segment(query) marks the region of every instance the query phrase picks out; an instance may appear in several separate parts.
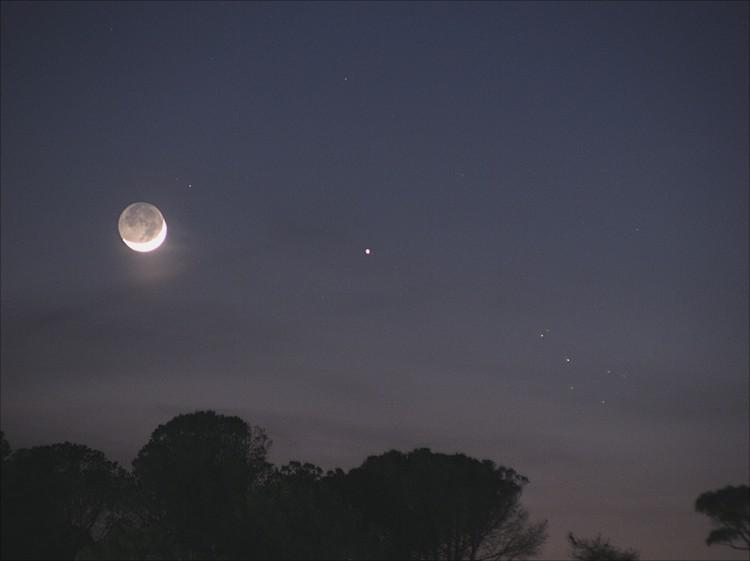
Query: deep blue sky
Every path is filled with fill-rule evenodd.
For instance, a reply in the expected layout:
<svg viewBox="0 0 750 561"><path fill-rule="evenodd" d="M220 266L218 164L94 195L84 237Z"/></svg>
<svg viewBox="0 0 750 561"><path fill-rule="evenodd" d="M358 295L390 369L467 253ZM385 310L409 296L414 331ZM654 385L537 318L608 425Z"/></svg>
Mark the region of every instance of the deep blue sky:
<svg viewBox="0 0 750 561"><path fill-rule="evenodd" d="M645 559L727 559L733 552L703 546L709 522L691 509L696 495L711 488L748 482L748 3L739 3L212 3L4 3L2 7L2 427L14 448L70 439L96 447L127 466L157 425L180 413L209 407L265 427L274 440L273 460L303 459L328 467L354 467L370 454L421 446L490 458L531 478L524 499L533 517L550 519L549 559L565 556L564 533L603 533L619 544L640 548ZM115 225L122 208L141 199L159 206L170 228L166 243L152 254L135 254L120 241Z"/></svg>

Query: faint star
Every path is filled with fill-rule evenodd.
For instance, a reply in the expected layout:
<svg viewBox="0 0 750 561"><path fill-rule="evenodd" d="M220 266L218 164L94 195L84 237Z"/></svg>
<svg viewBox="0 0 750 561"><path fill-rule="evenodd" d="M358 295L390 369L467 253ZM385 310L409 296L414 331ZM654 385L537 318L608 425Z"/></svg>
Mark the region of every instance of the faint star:
<svg viewBox="0 0 750 561"><path fill-rule="evenodd" d="M606 404L606 400L601 400L601 404L604 405Z"/></svg>
<svg viewBox="0 0 750 561"><path fill-rule="evenodd" d="M572 391L574 390L574 386L572 384L570 387L569 385L569 390Z"/></svg>
<svg viewBox="0 0 750 561"><path fill-rule="evenodd" d="M366 255L370 255L371 253L371 249L369 248L365 248L364 253Z"/></svg>
<svg viewBox="0 0 750 561"><path fill-rule="evenodd" d="M571 363L572 359L570 357L566 356L565 358L564 356L564 362L567 363Z"/></svg>

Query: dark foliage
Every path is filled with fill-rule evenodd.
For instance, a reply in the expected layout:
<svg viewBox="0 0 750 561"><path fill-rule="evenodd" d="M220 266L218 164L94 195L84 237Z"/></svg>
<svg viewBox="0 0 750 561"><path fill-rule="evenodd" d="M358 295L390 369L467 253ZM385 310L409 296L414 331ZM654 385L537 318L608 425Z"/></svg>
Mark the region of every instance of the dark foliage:
<svg viewBox="0 0 750 561"><path fill-rule="evenodd" d="M698 497L695 502L695 510L709 517L716 528L712 530L706 540L707 545L725 545L731 548L741 550L750 550L750 488L744 484L740 486L727 486L718 490L705 492Z"/></svg>
<svg viewBox="0 0 750 561"><path fill-rule="evenodd" d="M579 561L638 561L640 557L637 551L630 549L622 550L612 545L608 540L599 535L594 538L583 538L575 537L572 533L568 533L568 540L571 547L570 558Z"/></svg>
<svg viewBox="0 0 750 561"><path fill-rule="evenodd" d="M148 514L148 526L159 528L172 539L174 552L188 552L202 559L233 557L239 555L247 532L253 531L244 524L248 518L248 499L253 487L259 483L267 468L266 455L271 442L261 429L251 427L240 418L218 415L211 411L202 411L187 415L180 415L155 430L149 442L141 449L133 463L133 472Z"/></svg>
<svg viewBox="0 0 750 561"><path fill-rule="evenodd" d="M279 468L275 468L263 486L253 498L254 509L252 519L256 521L260 535L256 549L247 554L262 558L299 559L344 559L351 558L358 514L345 500L342 490L345 475L339 470L324 475L321 468L308 463L293 462Z"/></svg>
<svg viewBox="0 0 750 561"><path fill-rule="evenodd" d="M360 557L372 556L383 559L512 559L535 554L546 539L545 524L528 525L519 503L522 487L529 481L511 469L497 466L490 461L480 461L461 454L449 455L434 453L427 449L419 449L407 454L394 451L368 458L362 466L349 472L346 483L347 493L363 517Z"/></svg>
<svg viewBox="0 0 750 561"><path fill-rule="evenodd" d="M528 481L511 469L458 454L444 455L422 448L409 453L393 451L366 459L363 465L346 473L340 469L326 473L312 464L293 462L277 468L266 462L270 441L261 429L249 426L242 419L204 411L178 416L157 428L134 460L132 474L128 474L97 451L68 443L15 451L3 465L3 558L86 559L461 559L493 560L518 559L537 554L546 539L546 523L531 523L520 503L521 491Z"/></svg>
<svg viewBox="0 0 750 561"><path fill-rule="evenodd" d="M105 536L118 516L117 506L123 495L127 475L117 464L108 461L103 453L84 446L66 443L17 450L3 463L2 482L2 558L7 559L71 559L84 547Z"/></svg>
<svg viewBox="0 0 750 561"><path fill-rule="evenodd" d="M0 431L0 459L4 462L11 452L11 449L9 443L6 439L4 435L3 431Z"/></svg>

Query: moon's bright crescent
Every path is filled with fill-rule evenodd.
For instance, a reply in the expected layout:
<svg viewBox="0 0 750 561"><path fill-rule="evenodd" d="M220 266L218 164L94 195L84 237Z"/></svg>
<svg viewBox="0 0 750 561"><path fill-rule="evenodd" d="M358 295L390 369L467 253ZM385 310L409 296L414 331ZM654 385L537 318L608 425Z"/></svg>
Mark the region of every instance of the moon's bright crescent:
<svg viewBox="0 0 750 561"><path fill-rule="evenodd" d="M143 242L141 243L129 241L123 238L121 239L127 246L136 251L141 252L149 252L155 250L163 243L166 238L167 232L167 227L165 219L162 223L162 227L158 235L148 242Z"/></svg>

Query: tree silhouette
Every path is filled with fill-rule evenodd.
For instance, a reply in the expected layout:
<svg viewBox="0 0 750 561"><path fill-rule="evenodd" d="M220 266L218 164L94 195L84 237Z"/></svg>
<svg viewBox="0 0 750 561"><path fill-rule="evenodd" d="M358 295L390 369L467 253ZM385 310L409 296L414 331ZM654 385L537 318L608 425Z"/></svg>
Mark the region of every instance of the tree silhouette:
<svg viewBox="0 0 750 561"><path fill-rule="evenodd" d="M493 561L522 559L538 553L546 540L547 536L546 530L547 521L530 523L528 512L517 502L498 523L495 529L490 531L472 558L481 561Z"/></svg>
<svg viewBox="0 0 750 561"><path fill-rule="evenodd" d="M640 557L637 551L630 549L622 550L612 545L608 539L603 538L600 534L593 538L576 538L573 533L568 533L568 540L571 547L570 558L579 561L637 561Z"/></svg>
<svg viewBox="0 0 750 561"><path fill-rule="evenodd" d="M538 554L546 539L546 522L531 522L519 499L528 479L509 468L459 454L446 455L424 448L405 453L394 450L369 458L348 473L339 469L325 473L314 464L294 462L276 468L266 461L270 442L264 431L238 418L200 411L178 416L157 427L134 461L131 475L100 453L81 445L66 443L11 451L3 434L2 521L2 558L9 559L343 559L415 559L496 561L521 559ZM696 500L696 510L709 516L719 527L710 534L708 542L748 548L748 486L740 486L705 493ZM570 558L581 561L636 561L638 552L616 548L600 535L588 540L569 534Z"/></svg>
<svg viewBox="0 0 750 561"><path fill-rule="evenodd" d="M695 510L709 517L716 528L711 531L706 540L707 545L724 545L734 549L745 550L750 550L750 488L745 485L739 486L727 486L719 490L703 492L695 501Z"/></svg>
<svg viewBox="0 0 750 561"><path fill-rule="evenodd" d="M525 513L519 503L521 490L528 480L511 469L496 466L491 460L480 461L461 454L449 455L434 453L427 449L418 449L406 454L395 451L368 458L362 466L349 472L346 478L349 497L362 513L362 539L360 556L388 559L515 559L537 553L546 538L545 523L529 525Z"/></svg>
<svg viewBox="0 0 750 561"><path fill-rule="evenodd" d="M133 463L133 471L139 491L149 513L148 527L157 527L171 539L170 547L175 555L201 558L236 557L248 532L248 498L254 486L261 482L269 467L265 460L271 443L262 429L252 427L240 418L220 415L212 411L201 411L190 414L180 415L154 430L147 444L141 449Z"/></svg>
<svg viewBox="0 0 750 561"><path fill-rule="evenodd" d="M3 463L2 484L2 557L6 559L72 559L80 549L106 534L116 516L116 506L122 490L122 481L127 475L116 463L108 461L103 453L85 446L66 443L17 450Z"/></svg>
<svg viewBox="0 0 750 561"><path fill-rule="evenodd" d="M9 457L11 453L11 449L8 440L6 439L3 431L0 431L0 459L4 462L8 456Z"/></svg>
<svg viewBox="0 0 750 561"><path fill-rule="evenodd" d="M103 538L79 551L76 557L77 561L97 560L144 559L164 559L185 557L187 552L178 548L169 534L155 522L158 517L149 510L151 506L145 498L145 494L136 483L131 473L122 482L123 491L117 506L117 515L114 519L108 532Z"/></svg>
<svg viewBox="0 0 750 561"><path fill-rule="evenodd" d="M284 466L274 469L253 501L255 513L251 518L259 525L262 538L255 554L261 558L286 559L342 559L351 558L352 540L356 540L355 534L357 513L345 503L341 489L342 471L330 472L324 476L322 469L309 463L291 462Z"/></svg>

